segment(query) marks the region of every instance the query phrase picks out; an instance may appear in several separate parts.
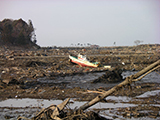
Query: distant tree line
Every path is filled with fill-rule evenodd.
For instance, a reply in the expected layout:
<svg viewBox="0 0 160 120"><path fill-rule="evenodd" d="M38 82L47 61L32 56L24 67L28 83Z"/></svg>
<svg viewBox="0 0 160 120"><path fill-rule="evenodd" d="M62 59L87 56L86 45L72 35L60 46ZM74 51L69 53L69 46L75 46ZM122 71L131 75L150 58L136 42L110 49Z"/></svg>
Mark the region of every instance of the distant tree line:
<svg viewBox="0 0 160 120"><path fill-rule="evenodd" d="M35 44L37 42L34 36L35 36L34 31L33 25L31 20L27 21L29 22L28 24L24 21L21 19L17 20L5 19L2 21L0 21L0 42L1 44L18 45L24 45L33 43ZM34 38L33 40L31 39Z"/></svg>

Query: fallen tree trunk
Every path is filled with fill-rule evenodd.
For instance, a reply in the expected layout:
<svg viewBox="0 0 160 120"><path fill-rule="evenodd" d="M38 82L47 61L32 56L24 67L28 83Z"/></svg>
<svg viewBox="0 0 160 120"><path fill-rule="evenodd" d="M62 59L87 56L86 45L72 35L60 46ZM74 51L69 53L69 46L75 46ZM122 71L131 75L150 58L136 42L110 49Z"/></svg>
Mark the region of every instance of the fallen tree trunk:
<svg viewBox="0 0 160 120"><path fill-rule="evenodd" d="M134 75L132 75L128 77L122 82L116 86L107 91L100 95L99 95L95 98L89 102L88 102L85 104L79 107L77 110L85 110L90 107L102 100L108 96L121 88L126 85L130 84L134 81L140 80L141 79L136 79L139 77L144 74L148 72L149 73L154 70L155 70L155 66L156 68L156 69L160 67L159 63L160 65L160 60L159 60L154 63L150 65ZM159 66L157 66L158 64ZM152 71L149 71L150 70Z"/></svg>
<svg viewBox="0 0 160 120"><path fill-rule="evenodd" d="M139 77L147 72L155 67L160 64L160 60L159 60L155 62L142 70L134 75L133 74L133 79L135 79Z"/></svg>

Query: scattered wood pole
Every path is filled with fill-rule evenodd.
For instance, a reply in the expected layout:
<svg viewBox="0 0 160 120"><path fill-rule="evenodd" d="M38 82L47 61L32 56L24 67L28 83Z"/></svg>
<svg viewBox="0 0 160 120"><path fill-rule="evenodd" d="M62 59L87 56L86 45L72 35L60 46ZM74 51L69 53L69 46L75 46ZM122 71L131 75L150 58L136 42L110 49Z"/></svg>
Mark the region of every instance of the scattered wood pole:
<svg viewBox="0 0 160 120"><path fill-rule="evenodd" d="M134 79L135 79L141 76L142 75L155 67L160 64L160 60L159 60L155 62L142 70L134 75L133 78Z"/></svg>
<svg viewBox="0 0 160 120"><path fill-rule="evenodd" d="M159 60L155 62L142 70L134 75L132 75L128 77L122 82L109 90L100 95L99 95L95 98L81 106L76 110L85 110L90 107L102 100L111 94L118 90L124 86L132 83L136 79L142 75L148 72L149 73L154 70L156 70L154 69L156 66L156 69L159 68L160 66L160 60ZM158 64L159 66L157 66Z"/></svg>

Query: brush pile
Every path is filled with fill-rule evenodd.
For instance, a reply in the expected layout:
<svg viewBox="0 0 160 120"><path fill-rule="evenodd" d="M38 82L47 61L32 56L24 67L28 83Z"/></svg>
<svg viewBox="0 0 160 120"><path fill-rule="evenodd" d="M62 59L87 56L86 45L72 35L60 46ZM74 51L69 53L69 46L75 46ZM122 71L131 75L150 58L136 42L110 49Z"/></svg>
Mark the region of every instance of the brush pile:
<svg viewBox="0 0 160 120"><path fill-rule="evenodd" d="M77 110L65 109L66 106L70 99L69 98L65 100L65 101L58 105L50 105L49 107L41 109L41 110L37 115L30 119L23 117L19 116L17 120L25 119L26 120L98 120L96 119L101 120L107 120L106 118L102 117L96 113L91 111L87 112L83 112L82 110Z"/></svg>

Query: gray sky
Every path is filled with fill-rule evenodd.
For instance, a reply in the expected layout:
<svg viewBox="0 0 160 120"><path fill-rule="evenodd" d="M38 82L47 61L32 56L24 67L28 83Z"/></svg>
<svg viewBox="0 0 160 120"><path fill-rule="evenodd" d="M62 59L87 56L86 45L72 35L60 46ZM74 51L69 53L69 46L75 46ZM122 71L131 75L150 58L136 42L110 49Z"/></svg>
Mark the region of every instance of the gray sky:
<svg viewBox="0 0 160 120"><path fill-rule="evenodd" d="M160 0L0 0L0 21L6 18L17 19L21 18L28 23L28 19L32 20L33 25L36 29L37 43L41 46L71 46L71 44L84 43L96 44L102 46L113 46L113 43L116 42L116 46L122 46L131 45L129 46L135 45L134 42L136 40L142 40L144 44L153 44L157 43L160 44Z"/></svg>

